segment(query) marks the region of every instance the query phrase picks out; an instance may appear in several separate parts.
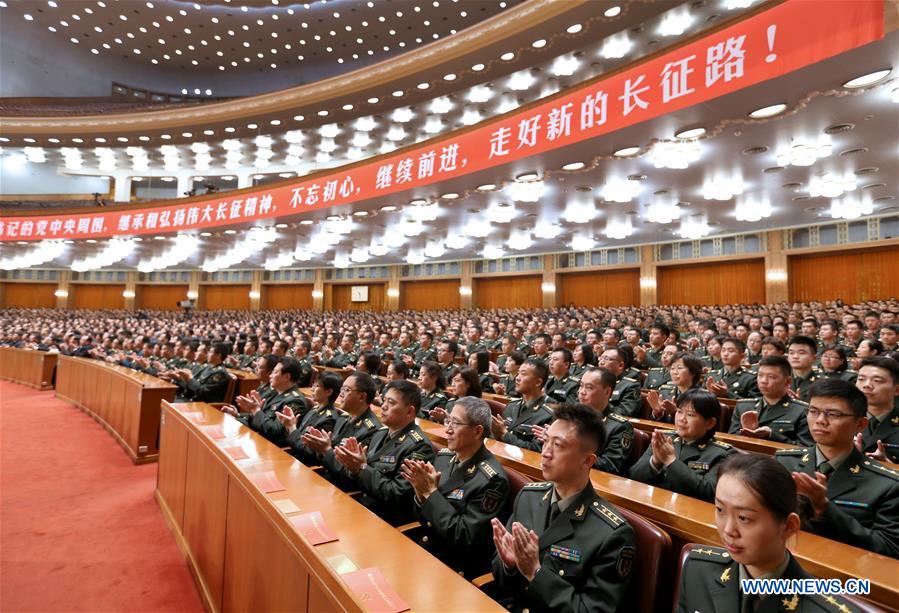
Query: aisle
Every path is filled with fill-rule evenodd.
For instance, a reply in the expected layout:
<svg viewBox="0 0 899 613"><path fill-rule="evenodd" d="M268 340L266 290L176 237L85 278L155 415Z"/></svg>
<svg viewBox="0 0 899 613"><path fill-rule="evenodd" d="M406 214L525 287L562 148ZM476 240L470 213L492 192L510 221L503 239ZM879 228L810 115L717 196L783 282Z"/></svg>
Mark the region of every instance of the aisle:
<svg viewBox="0 0 899 613"><path fill-rule="evenodd" d="M134 466L114 439L85 413L54 397L53 392L41 392L0 380L0 610L9 613L30 611L85 612L145 611L154 613L203 611L194 582L153 497L156 481L157 463Z"/></svg>

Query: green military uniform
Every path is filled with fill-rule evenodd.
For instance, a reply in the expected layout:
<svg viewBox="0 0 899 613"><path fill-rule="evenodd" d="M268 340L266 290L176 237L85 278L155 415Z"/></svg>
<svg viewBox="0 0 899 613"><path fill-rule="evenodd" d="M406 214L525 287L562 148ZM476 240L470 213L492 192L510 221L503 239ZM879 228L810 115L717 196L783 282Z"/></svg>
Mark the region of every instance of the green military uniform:
<svg viewBox="0 0 899 613"><path fill-rule="evenodd" d="M613 411L625 417L638 417L641 409L642 403L639 380L626 376L622 376L617 382L615 387L611 395L609 403Z"/></svg>
<svg viewBox="0 0 899 613"><path fill-rule="evenodd" d="M421 389L421 406L418 412L418 418L430 419L430 412L435 408L445 408L448 400L446 393L441 390L435 388L429 393Z"/></svg>
<svg viewBox="0 0 899 613"><path fill-rule="evenodd" d="M643 375L643 371L638 368L632 366L626 370L623 374L624 377L628 377L637 380L638 382L642 382Z"/></svg>
<svg viewBox="0 0 899 613"><path fill-rule="evenodd" d="M178 400L190 402L223 402L230 382L230 377L226 369L220 364L213 366L204 363L197 371L189 381L182 382Z"/></svg>
<svg viewBox="0 0 899 613"><path fill-rule="evenodd" d="M628 419L611 411L608 406L603 416L607 437L605 449L597 458L593 468L621 476L627 476L630 462L630 456L634 438L634 428Z"/></svg>
<svg viewBox="0 0 899 613"><path fill-rule="evenodd" d="M704 367L709 369L711 371L719 370L724 367L723 362L719 359L715 359L708 355L700 357L700 359Z"/></svg>
<svg viewBox="0 0 899 613"><path fill-rule="evenodd" d="M807 403L809 399L809 389L812 384L823 376L820 370L814 369L805 377L800 377L794 374L792 376L791 389L799 393L799 398Z"/></svg>
<svg viewBox="0 0 899 613"><path fill-rule="evenodd" d="M479 351L487 351L488 349L486 345L481 341L474 343L473 342L466 343L465 347L466 355L470 355Z"/></svg>
<svg viewBox="0 0 899 613"><path fill-rule="evenodd" d="M711 502L714 498L717 481L717 474L721 461L737 451L732 447L711 437L701 440L688 442L677 435L676 430L663 433L673 440L676 458L672 464L657 471L650 461L653 455L651 446L647 448L643 455L630 469L630 478L678 493Z"/></svg>
<svg viewBox="0 0 899 613"><path fill-rule="evenodd" d="M807 403L785 396L776 403L768 405L763 397L752 399L739 400L736 404L729 429L730 434L740 434L741 428L741 415L747 411L758 411L758 421L759 427L766 426L771 428L771 440L779 442L800 445L809 445L813 444L806 419Z"/></svg>
<svg viewBox="0 0 899 613"><path fill-rule="evenodd" d="M547 405L548 398L544 395L527 402L522 398L510 401L504 409L503 414L508 430L502 440L507 443L532 450L539 450L542 445L534 436L531 426L546 426L553 420L553 412Z"/></svg>
<svg viewBox="0 0 899 613"><path fill-rule="evenodd" d="M338 475L350 482L353 489L361 489L363 493L359 501L380 517L396 526L414 519L413 502L414 491L410 482L401 476L402 463L407 459L433 462L436 454L429 440L420 428L413 421L404 428L391 436L387 427L383 426L374 433L368 446L366 464L356 475L352 475L337 461L333 452L329 451L323 458L323 464L329 473Z"/></svg>
<svg viewBox="0 0 899 613"><path fill-rule="evenodd" d="M750 366L758 364L762 357L761 353L755 353L747 349L746 354L746 360Z"/></svg>
<svg viewBox="0 0 899 613"><path fill-rule="evenodd" d="M419 347L414 352L412 356L414 364L418 367L425 361L436 361L437 357L436 351L432 346L426 349Z"/></svg>
<svg viewBox="0 0 899 613"><path fill-rule="evenodd" d="M287 436L286 446L290 447L289 453L302 460L304 451L309 453L309 450L305 448L301 440L302 435L310 428L315 428L323 432L331 432L334 428L337 416L337 410L331 405L315 408L313 408L307 411L298 422L296 429Z"/></svg>
<svg viewBox="0 0 899 613"><path fill-rule="evenodd" d="M727 393L726 397L734 399L757 398L761 395L757 383L757 376L750 371L741 367L737 367L734 371L729 371L725 368L713 371L708 376L717 383L724 383L727 388Z"/></svg>
<svg viewBox="0 0 899 613"><path fill-rule="evenodd" d="M255 354L248 355L244 354L238 358L238 368L242 370L254 370L256 366L254 366L261 354Z"/></svg>
<svg viewBox="0 0 899 613"><path fill-rule="evenodd" d="M540 361L548 367L549 361L550 355L551 357L551 352L547 352L541 356L535 354L528 356L528 359L532 359Z"/></svg>
<svg viewBox="0 0 899 613"><path fill-rule="evenodd" d="M806 613L851 613L860 610L838 596L786 594L763 596L752 609L751 601L743 602L750 597L742 594L740 588L741 565L734 561L726 549L707 545L695 545L688 555L681 573L677 613L693 613L698 611L739 612L746 606L747 610L754 610L760 613L791 612ZM802 579L811 577L798 563L788 551L788 560L782 572L763 578L780 579ZM745 578L751 578L745 573Z"/></svg>
<svg viewBox="0 0 899 613"><path fill-rule="evenodd" d="M448 449L441 449L434 462L434 468L441 475L436 490L423 502L415 499L414 510L422 526L407 534L448 566L470 578L476 577L488 570L490 558L494 550L491 521L505 509L509 491L508 477L500 462L483 444L474 455L466 461L459 463L455 453Z"/></svg>
<svg viewBox="0 0 899 613"><path fill-rule="evenodd" d="M569 369L569 376L577 379L581 379L584 373L585 373L589 366L588 364L580 365L573 362Z"/></svg>
<svg viewBox="0 0 899 613"><path fill-rule="evenodd" d="M643 384L643 389L658 389L663 385L670 382L670 373L668 369L663 367L653 367L648 370L647 377Z"/></svg>
<svg viewBox="0 0 899 613"><path fill-rule="evenodd" d="M452 379L459 370L454 361L446 364L439 364L444 376L444 380L448 386L451 383Z"/></svg>
<svg viewBox="0 0 899 613"><path fill-rule="evenodd" d="M379 419L369 407L363 413L356 417L342 411L338 411L330 435L332 449L327 451L324 455L333 455L333 447L342 443L345 438L354 437L362 445L367 445L372 436L381 426ZM323 457L304 446L297 447L294 454L307 466L322 465Z"/></svg>
<svg viewBox="0 0 899 613"><path fill-rule="evenodd" d="M806 473L814 477L816 471L827 475L827 507L823 514L809 521L812 531L825 537L894 558L899 558L899 473L874 460L866 457L853 446L849 454L836 467L820 465L826 459L813 447L778 451L774 457L790 471Z"/></svg>
<svg viewBox="0 0 899 613"><path fill-rule="evenodd" d="M889 460L894 463L899 463L899 407L894 406L891 412L878 419L870 415L868 425L862 433L862 448L864 452L875 452L877 448L877 441L882 441Z"/></svg>
<svg viewBox="0 0 899 613"><path fill-rule="evenodd" d="M846 353L847 357L855 357L855 351L856 347L850 344L836 343L825 344L819 340L818 343L817 359L819 363L822 354L829 349L841 349Z"/></svg>
<svg viewBox="0 0 899 613"><path fill-rule="evenodd" d="M857 371L849 369L841 371L829 371L822 369L820 372L820 378L831 378L845 381L853 385L855 385L858 375Z"/></svg>
<svg viewBox="0 0 899 613"><path fill-rule="evenodd" d="M300 376L297 381L298 387L303 388L309 387L311 384L314 371L312 360L308 357L298 358L301 372Z"/></svg>
<svg viewBox="0 0 899 613"><path fill-rule="evenodd" d="M494 380L493 376L488 373L479 373L479 383L481 387L483 392L492 393L492 387Z"/></svg>
<svg viewBox="0 0 899 613"><path fill-rule="evenodd" d="M611 504L598 495L590 483L550 521L554 492L553 483L531 483L523 487L516 500L513 513L506 524L509 531L515 521L537 533L540 567L530 584L516 569L508 570L497 554L492 559L492 569L500 602L512 611L523 612L601 611L632 610L633 602L625 602L630 582L635 555L635 539L633 529Z"/></svg>
<svg viewBox="0 0 899 613"><path fill-rule="evenodd" d="M642 367L647 368L662 367L662 354L664 349L664 345L659 348L650 348L645 351L645 356L642 362Z"/></svg>
<svg viewBox="0 0 899 613"><path fill-rule="evenodd" d="M510 397L520 397L520 393L516 391L516 385L515 381L516 377L512 375L504 375L500 378L499 382L503 384L505 388L505 396Z"/></svg>
<svg viewBox="0 0 899 613"><path fill-rule="evenodd" d="M561 378L550 376L547 381L544 390L549 402L559 404L577 402L580 383L578 379L569 376L565 376Z"/></svg>
<svg viewBox="0 0 899 613"><path fill-rule="evenodd" d="M248 426L276 445L284 447L287 443L287 432L276 416L276 412L281 412L286 407L290 407L294 414L301 417L308 411L309 407L305 398L296 385L279 394L275 389L264 402L262 408L251 417Z"/></svg>
<svg viewBox="0 0 899 613"><path fill-rule="evenodd" d="M347 352L339 348L338 348L330 359L326 361L324 365L333 368L342 368L349 365L355 367L358 360L358 354L354 351L349 351Z"/></svg>

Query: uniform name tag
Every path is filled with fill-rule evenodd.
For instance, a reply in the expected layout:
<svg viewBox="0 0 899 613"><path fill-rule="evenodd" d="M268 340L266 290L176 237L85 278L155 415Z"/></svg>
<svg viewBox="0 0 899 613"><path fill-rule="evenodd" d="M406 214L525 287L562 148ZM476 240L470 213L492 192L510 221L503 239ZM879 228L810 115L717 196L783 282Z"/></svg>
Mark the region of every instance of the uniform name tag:
<svg viewBox="0 0 899 613"><path fill-rule="evenodd" d="M833 502L838 505L845 506L860 508L868 508L871 506L867 503L863 503L854 501L842 500L834 500Z"/></svg>
<svg viewBox="0 0 899 613"><path fill-rule="evenodd" d="M771 423L778 424L792 424L792 421L790 420L775 420Z"/></svg>
<svg viewBox="0 0 899 613"><path fill-rule="evenodd" d="M385 455L387 456L382 456L380 457L380 461L387 463L395 463L397 458L393 455Z"/></svg>
<svg viewBox="0 0 899 613"><path fill-rule="evenodd" d="M551 556L562 559L574 562L581 562L581 554L579 550L571 548L564 547L557 545L551 545L550 552Z"/></svg>
<svg viewBox="0 0 899 613"><path fill-rule="evenodd" d="M709 463L694 461L688 462L688 467L691 469L708 471L710 467Z"/></svg>
<svg viewBox="0 0 899 613"><path fill-rule="evenodd" d="M464 488L456 488L446 495L447 499L454 500L462 500L464 496Z"/></svg>
<svg viewBox="0 0 899 613"><path fill-rule="evenodd" d="M612 394L612 398L616 398L620 395L620 391L618 390L614 390Z"/></svg>

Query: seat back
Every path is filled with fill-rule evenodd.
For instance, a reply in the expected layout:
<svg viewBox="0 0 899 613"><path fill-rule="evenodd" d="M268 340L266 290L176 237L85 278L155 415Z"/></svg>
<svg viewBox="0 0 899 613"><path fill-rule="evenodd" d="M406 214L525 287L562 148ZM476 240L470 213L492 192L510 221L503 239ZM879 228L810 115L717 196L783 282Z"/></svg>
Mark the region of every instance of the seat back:
<svg viewBox="0 0 899 613"><path fill-rule="evenodd" d="M233 404L238 383L238 378L235 374L228 372L229 381L223 399L223 404Z"/></svg>
<svg viewBox="0 0 899 613"><path fill-rule="evenodd" d="M720 418L718 424L717 431L723 433L727 433L735 410L736 402L729 399L719 399L720 403Z"/></svg>
<svg viewBox="0 0 899 613"><path fill-rule="evenodd" d="M618 511L634 529L637 555L633 562L634 566L631 572L633 579L630 590L630 601L636 605L635 610L639 612L649 612L663 609L667 603L657 602L658 588L671 553L672 544L671 537L663 530L648 520L633 512L619 506Z"/></svg>
<svg viewBox="0 0 899 613"><path fill-rule="evenodd" d="M503 412L506 406L499 401L487 398L484 398L490 408L492 415L498 416L502 416Z"/></svg>
<svg viewBox="0 0 899 613"><path fill-rule="evenodd" d="M644 454L650 443L651 438L649 433L635 428L634 431L634 435L628 460L629 466L633 466L642 456Z"/></svg>
<svg viewBox="0 0 899 613"><path fill-rule="evenodd" d="M642 388L641 393L641 403L640 412L638 416L641 419L650 420L654 419L652 416L652 408L648 400L648 390Z"/></svg>
<svg viewBox="0 0 899 613"><path fill-rule="evenodd" d="M509 496L506 502L506 506L501 514L501 518L504 522L511 514L514 506L515 499L524 486L532 481L516 470L508 467L504 466L508 478L509 486Z"/></svg>

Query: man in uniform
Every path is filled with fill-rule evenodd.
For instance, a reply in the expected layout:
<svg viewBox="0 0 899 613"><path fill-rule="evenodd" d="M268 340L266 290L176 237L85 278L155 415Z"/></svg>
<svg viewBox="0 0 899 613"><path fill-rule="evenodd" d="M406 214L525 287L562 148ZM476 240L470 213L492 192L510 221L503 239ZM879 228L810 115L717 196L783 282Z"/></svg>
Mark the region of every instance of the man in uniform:
<svg viewBox="0 0 899 613"><path fill-rule="evenodd" d="M230 375L222 364L229 354L230 348L227 343L215 343L207 359L207 363L197 370L196 374L189 369L181 369L174 371L174 375L179 381L180 392L175 401L200 402L212 403L224 401L230 379Z"/></svg>
<svg viewBox="0 0 899 613"><path fill-rule="evenodd" d="M579 379L569 376L569 371L572 359L571 351L566 348L552 350L548 365L550 374L543 389L549 402L558 404L576 401L579 385Z"/></svg>
<svg viewBox="0 0 899 613"><path fill-rule="evenodd" d="M301 374L297 382L298 387L303 388L310 387L314 370L312 361L310 357L312 346L308 340L300 340L295 343L294 350L294 354L300 366Z"/></svg>
<svg viewBox="0 0 899 613"><path fill-rule="evenodd" d="M814 338L801 335L797 335L790 340L787 351L787 357L792 369L791 391L793 396L804 401L808 401L808 389L821 375L820 371L814 368L818 346Z"/></svg>
<svg viewBox="0 0 899 613"><path fill-rule="evenodd" d="M333 429L330 433L315 427L309 427L300 436L300 444L291 446L294 450L293 454L308 466L321 465L324 457L333 456L335 448L343 444L345 439L352 438L360 445L366 445L382 424L369 406L376 396L376 386L371 377L364 373L353 373L347 377L341 388L337 403L342 410L335 419Z"/></svg>
<svg viewBox="0 0 899 613"><path fill-rule="evenodd" d="M768 439L779 442L803 445L807 445L811 443L806 416L807 403L791 398L789 394L790 386L790 365L786 358L779 356L768 356L759 361L758 384L761 398L740 400L736 404L729 429L729 433Z"/></svg>
<svg viewBox="0 0 899 613"><path fill-rule="evenodd" d="M540 449L540 441L535 438L534 426L542 426L549 423L553 417L552 411L546 404L547 398L543 393L543 386L548 376L548 369L542 361L530 357L521 366L516 377L516 391L521 394L521 398L510 401L506 406L501 416L492 416L491 433L495 439L520 447L535 450Z"/></svg>
<svg viewBox="0 0 899 613"><path fill-rule="evenodd" d="M867 399L868 423L865 429L856 437L856 445L859 449L875 459L899 463L899 403L899 362L884 356L873 356L862 360L856 385Z"/></svg>
<svg viewBox="0 0 899 613"><path fill-rule="evenodd" d="M465 346L465 355L470 355L479 351L486 351L487 347L481 338L481 329L476 326L469 326L467 334L467 342Z"/></svg>
<svg viewBox="0 0 899 613"><path fill-rule="evenodd" d="M458 370L454 362L458 346L454 341L445 340L438 343L437 356L437 361L443 372L445 382L450 382Z"/></svg>
<svg viewBox="0 0 899 613"><path fill-rule="evenodd" d="M854 437L867 426L865 395L850 383L835 379L822 379L811 386L809 392L808 422L815 444L809 448L777 451L775 458L793 472L798 492L808 498L815 514L810 523L812 531L823 536L894 558L899 558L899 473L870 458L866 458L854 445Z"/></svg>
<svg viewBox="0 0 899 613"><path fill-rule="evenodd" d="M623 374L627 366L621 352L627 350L623 347L607 350L598 358L598 365L611 371L616 377L616 384L611 396L610 405L613 411L625 417L635 417L639 415L642 403L640 388L640 382L636 379L628 377Z"/></svg>
<svg viewBox="0 0 899 613"><path fill-rule="evenodd" d="M575 404L560 407L547 433L547 442L541 454L543 475L547 482L527 484L516 499L513 513L505 526L497 519L492 519L494 544L497 552L492 561L496 597L512 611L619 611L634 606L626 601L635 554L635 539L633 529L614 507L595 492L590 481L590 472L605 444L605 431L600 415L591 408Z"/></svg>
<svg viewBox="0 0 899 613"><path fill-rule="evenodd" d="M344 334L341 339L341 343L339 347L334 353L332 357L325 362L326 366L337 368L342 368L346 366L355 366L358 356L354 350L355 340L351 334Z"/></svg>
<svg viewBox="0 0 899 613"><path fill-rule="evenodd" d="M427 437L414 421L420 405L420 391L414 383L406 380L396 380L386 385L381 408L382 427L376 431L366 446L353 437L346 439L343 444L327 452L323 457L323 465L329 474L337 477L334 482L348 484L349 488L362 490L361 503L379 516L396 526L409 521L413 518L413 488L410 482L401 475L401 468L406 460L433 462L435 453Z"/></svg>
<svg viewBox="0 0 899 613"><path fill-rule="evenodd" d="M666 345L663 350L661 356L661 365L657 367L653 367L649 368L646 379L643 384L643 389L658 389L663 385L670 382L670 374L669 369L673 356L678 353L678 349L676 345Z"/></svg>
<svg viewBox="0 0 899 613"><path fill-rule="evenodd" d="M535 336L532 343L533 353L530 357L539 360L547 366L550 355L550 350L552 342L552 338L549 334L541 333Z"/></svg>
<svg viewBox="0 0 899 613"><path fill-rule="evenodd" d="M606 429L607 441L603 450L597 457L594 467L599 470L627 477L634 436L634 429L628 419L612 411L609 405L609 400L616 385L615 375L606 368L588 367L581 378L577 400L595 410L602 418Z"/></svg>
<svg viewBox="0 0 899 613"><path fill-rule="evenodd" d="M707 388L718 397L735 399L758 398L759 392L755 374L741 367L745 354L745 345L742 340L735 338L726 338L722 344L721 352L722 368L711 372L707 381Z"/></svg>
<svg viewBox="0 0 899 613"><path fill-rule="evenodd" d="M660 322L656 322L651 326L649 334L649 342L650 346L648 349L638 346L634 348L637 362L644 368L658 367L662 365L661 359L661 355L667 340L670 334L670 330L668 326Z"/></svg>
<svg viewBox="0 0 899 613"><path fill-rule="evenodd" d="M404 463L401 475L411 483L415 493L414 506L416 516L423 526L407 534L436 557L458 572L462 572L467 578L474 578L487 571L493 551L492 534L489 522L504 510L509 493L508 477L500 462L484 445L485 437L490 433L491 409L484 400L472 397L462 397L456 402L445 424L447 433L447 447L438 453L433 465L423 461L407 459Z"/></svg>
<svg viewBox="0 0 899 613"><path fill-rule="evenodd" d="M433 334L426 331L419 334L419 343L412 356L403 354L402 359L410 369L413 374L417 374L419 368L424 361L436 361L437 357L437 353L433 346Z"/></svg>

